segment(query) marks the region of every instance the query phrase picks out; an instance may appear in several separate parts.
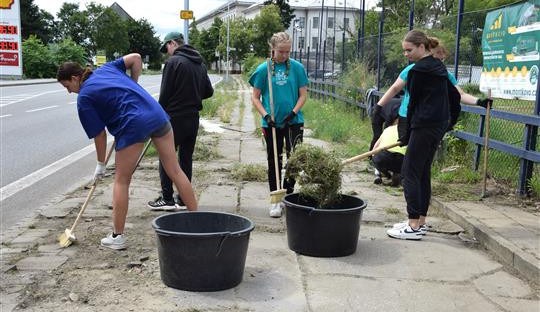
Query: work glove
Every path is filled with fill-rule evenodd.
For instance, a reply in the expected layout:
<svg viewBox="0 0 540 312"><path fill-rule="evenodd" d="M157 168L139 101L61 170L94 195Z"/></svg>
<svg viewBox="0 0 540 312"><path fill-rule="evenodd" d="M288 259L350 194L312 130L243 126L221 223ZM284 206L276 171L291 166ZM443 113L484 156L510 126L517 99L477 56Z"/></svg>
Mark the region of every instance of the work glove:
<svg viewBox="0 0 540 312"><path fill-rule="evenodd" d="M269 128L270 127L275 127L275 123L272 119L271 115L269 114L267 114L263 117L266 122Z"/></svg>
<svg viewBox="0 0 540 312"><path fill-rule="evenodd" d="M476 103L476 105L486 108L487 108L488 104L489 104L490 109L492 108L493 100L489 98L479 99L481 98L479 98Z"/></svg>
<svg viewBox="0 0 540 312"><path fill-rule="evenodd" d="M283 124L288 124L295 118L297 114L292 110L283 120Z"/></svg>
<svg viewBox="0 0 540 312"><path fill-rule="evenodd" d="M375 104L374 107L373 112L373 116L379 116L381 111L382 107L381 105Z"/></svg>
<svg viewBox="0 0 540 312"><path fill-rule="evenodd" d="M96 183L104 177L105 172L106 168L106 164L98 161L96 167L92 183L94 184Z"/></svg>
<svg viewBox="0 0 540 312"><path fill-rule="evenodd" d="M408 120L405 118L400 117L398 121L398 134L400 145L400 146L404 146L408 145L408 143L410 136L410 130Z"/></svg>

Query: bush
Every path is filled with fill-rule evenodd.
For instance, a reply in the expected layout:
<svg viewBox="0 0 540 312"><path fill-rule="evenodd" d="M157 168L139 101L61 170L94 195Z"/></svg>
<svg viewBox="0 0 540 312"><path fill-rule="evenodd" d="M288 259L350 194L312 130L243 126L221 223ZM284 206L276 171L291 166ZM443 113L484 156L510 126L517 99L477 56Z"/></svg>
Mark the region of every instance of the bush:
<svg viewBox="0 0 540 312"><path fill-rule="evenodd" d="M56 76L56 68L53 62L53 57L49 49L34 35L29 35L31 36L22 43L23 61L23 73L26 78L50 78Z"/></svg>
<svg viewBox="0 0 540 312"><path fill-rule="evenodd" d="M74 61L84 66L86 63L85 51L83 47L77 44L70 39L66 39L62 42L45 46L40 39L33 35L32 35L22 43L23 53L23 66L24 76L27 78L52 78L56 77L57 68L62 63L66 61Z"/></svg>
<svg viewBox="0 0 540 312"><path fill-rule="evenodd" d="M246 58L244 59L243 72L244 77L249 78L253 72L258 66L260 64L264 62L265 58L258 57L256 56L252 53L248 53Z"/></svg>
<svg viewBox="0 0 540 312"><path fill-rule="evenodd" d="M480 92L479 86L478 84L468 83L467 83L462 86L461 87L464 92L473 95L482 95L481 90Z"/></svg>

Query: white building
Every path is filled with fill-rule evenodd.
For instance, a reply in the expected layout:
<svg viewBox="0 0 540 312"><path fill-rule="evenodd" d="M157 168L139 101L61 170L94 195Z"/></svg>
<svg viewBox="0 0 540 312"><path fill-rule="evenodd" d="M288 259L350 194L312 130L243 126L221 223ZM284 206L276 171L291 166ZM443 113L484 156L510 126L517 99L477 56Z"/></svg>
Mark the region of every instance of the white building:
<svg viewBox="0 0 540 312"><path fill-rule="evenodd" d="M289 4L294 11L293 15L296 15L287 31L293 40L292 51L303 50L308 48L315 49L326 40L327 49L331 49L334 41L341 43L344 29L349 31L345 33L346 38L350 38L350 32L354 33L355 19L359 19L362 0L326 0L323 7L322 4L323 0L289 0ZM242 17L249 19L253 19L259 14L264 1L246 1L232 0L197 20L197 26L200 30L210 28L213 22L214 18L218 17L225 21L229 18ZM378 0L365 0L365 11L375 6Z"/></svg>

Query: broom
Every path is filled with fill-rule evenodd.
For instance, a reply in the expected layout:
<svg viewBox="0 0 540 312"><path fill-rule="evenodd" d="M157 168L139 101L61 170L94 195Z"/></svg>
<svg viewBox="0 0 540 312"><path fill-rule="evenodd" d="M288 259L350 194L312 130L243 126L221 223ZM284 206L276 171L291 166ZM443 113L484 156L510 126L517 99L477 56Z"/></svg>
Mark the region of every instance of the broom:
<svg viewBox="0 0 540 312"><path fill-rule="evenodd" d="M72 242L76 241L76 238L73 232L75 228L78 224L82 215L86 208L97 186L99 179L96 179L93 184L84 202L78 215L77 216L75 221L70 229L66 229L62 234L60 234L58 238L59 244L62 248L66 248L72 244ZM115 146L115 142L114 141L106 157L105 162L105 166L106 166L111 156Z"/></svg>
<svg viewBox="0 0 540 312"><path fill-rule="evenodd" d="M376 154L382 151L393 148L400 145L402 143L398 142L397 142L384 146L382 146L372 150L373 151L366 152L362 154L346 159L341 162L342 166L356 161L362 160L368 157Z"/></svg>
<svg viewBox="0 0 540 312"><path fill-rule="evenodd" d="M274 162L276 190L270 193L270 201L272 205L279 205L283 197L286 193L286 190L281 188L279 176L277 148L276 131L275 127L271 127L272 131L272 138ZM271 64L269 57L267 60L267 73L269 92L269 98L271 113L271 118L275 123L274 112L273 95L272 82L270 70Z"/></svg>

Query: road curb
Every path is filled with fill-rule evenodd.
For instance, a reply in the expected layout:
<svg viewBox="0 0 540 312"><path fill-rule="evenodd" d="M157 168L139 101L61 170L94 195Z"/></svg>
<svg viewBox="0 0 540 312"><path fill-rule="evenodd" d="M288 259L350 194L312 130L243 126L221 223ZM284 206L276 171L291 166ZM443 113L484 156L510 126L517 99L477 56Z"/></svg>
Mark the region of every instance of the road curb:
<svg viewBox="0 0 540 312"><path fill-rule="evenodd" d="M29 81L24 80L16 81L17 80L11 81L0 81L0 87L20 86L29 85L42 84L46 84L55 83L58 81L55 79L47 79L45 80L41 80L37 81L33 80L27 80Z"/></svg>
<svg viewBox="0 0 540 312"><path fill-rule="evenodd" d="M440 211L455 223L459 225L474 236L484 247L494 253L498 260L516 270L524 277L536 283L540 280L540 265L539 261L529 254L525 252L503 237L488 227L487 225L475 218L470 216L465 216L459 211L435 198L432 198L432 206Z"/></svg>

